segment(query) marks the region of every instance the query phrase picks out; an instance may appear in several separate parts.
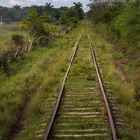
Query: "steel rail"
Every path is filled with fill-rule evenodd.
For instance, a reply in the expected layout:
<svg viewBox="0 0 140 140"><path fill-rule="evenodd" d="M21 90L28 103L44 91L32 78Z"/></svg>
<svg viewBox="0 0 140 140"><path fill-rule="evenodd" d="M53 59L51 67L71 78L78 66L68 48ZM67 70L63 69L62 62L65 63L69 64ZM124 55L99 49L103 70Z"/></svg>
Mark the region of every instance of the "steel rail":
<svg viewBox="0 0 140 140"><path fill-rule="evenodd" d="M79 43L81 39L81 35L80 33L78 40L75 45L75 48L72 54L72 55L68 68L64 77L63 81L59 94L55 107L53 113L51 120L48 126L48 127L44 140L49 140L50 133L54 123L57 113L58 112L61 100L61 98L62 98L65 86L65 83L67 79L69 73L74 59L76 55L78 49Z"/></svg>
<svg viewBox="0 0 140 140"><path fill-rule="evenodd" d="M88 35L90 45L91 53L94 65L95 65L96 72L99 83L100 88L101 92L104 102L108 117L111 131L112 137L113 140L117 140L117 133L114 121L111 110L110 105L108 101L108 99L106 95L105 89L103 85L103 80L102 80L99 68L97 61L95 50L92 45L91 38L89 34Z"/></svg>

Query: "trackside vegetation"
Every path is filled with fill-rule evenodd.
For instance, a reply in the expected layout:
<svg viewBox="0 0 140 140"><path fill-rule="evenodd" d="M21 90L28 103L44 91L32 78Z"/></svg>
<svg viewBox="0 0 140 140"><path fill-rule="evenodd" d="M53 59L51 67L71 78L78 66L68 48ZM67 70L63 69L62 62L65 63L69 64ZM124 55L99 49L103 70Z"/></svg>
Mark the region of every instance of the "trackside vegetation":
<svg viewBox="0 0 140 140"><path fill-rule="evenodd" d="M38 105L46 102L42 99L48 98L48 96L53 96L52 92L57 93L57 90L60 86L61 81L70 56L71 51L76 39L78 31L81 30L81 26L75 29L73 28L79 25L80 20L82 20L84 14L81 3L75 3L71 8L65 7L66 11L62 8L60 17L66 13L70 11L70 13L76 13L74 14L68 14L66 18L64 17L65 22L61 23L62 22L57 23L54 19L55 15L51 13L55 11L56 14L59 8L55 8L47 3L43 12L38 15L38 7L30 7L28 13L22 22L18 23L13 23L8 25L4 23L1 26L1 32L4 31L8 34L8 37L1 35L4 40L0 41L6 43L7 48L5 49L3 45L1 47L3 51L0 57L0 97L0 140L15 139L26 124L28 120L25 120L29 117L30 120L38 119L39 113L41 118L36 123L42 121L43 116L45 119L47 109L42 110L42 105ZM36 137L34 129L29 131L30 127L34 127L34 125L26 126L27 129L22 133L28 133L24 135L25 139L33 139ZM19 6L13 8L20 10ZM55 86L52 91L51 87ZM72 18L76 20L68 20ZM34 134L30 137L31 133ZM10 29L12 31L9 33ZM43 100L38 100L40 98ZM51 100L49 98L48 102ZM17 27L20 25L20 28ZM4 16L4 14L1 15Z"/></svg>
<svg viewBox="0 0 140 140"><path fill-rule="evenodd" d="M51 86L54 86L56 84L56 88L53 87L54 91L53 92L58 93L56 92L56 89L59 88L63 77L63 74L65 71L66 64L69 59L69 57L72 49L69 48L69 47L73 47L73 45L75 42L76 41L77 33L79 32L77 30L80 30L81 26L78 29L75 29L74 33L71 34L64 37L59 37L51 41L46 46L40 47L39 46L36 48L33 49L30 53L26 53L23 55L17 58L17 59L9 63L7 71L1 70L0 79L0 89L1 89L0 96L0 139L3 140L7 139L8 136L11 138L14 137L15 134L15 132L18 132L18 130L22 129L22 123L25 125L28 120L25 119L29 117L29 120L32 119L38 119L38 117L37 117L39 114L43 116L37 121L36 123L39 123L40 121L42 121L42 117L44 117L45 118L46 112L47 110L44 107L42 108L42 105L38 105L46 102L43 103L43 102L45 98L47 99L49 95L49 91L51 95L50 96L54 96L51 94L52 92ZM28 139L30 139L30 137L29 136L31 134L30 132L32 131L32 133L34 134L34 129L29 130L25 130L26 133L29 133L29 135L24 135L27 136ZM20 38L20 36L14 36L12 37L14 41L16 37L16 41ZM43 91L40 92L38 93L38 90L42 90L43 87ZM35 127L30 125L27 129L30 129L29 127ZM39 98L42 98L42 101L41 100L38 100ZM32 138L37 135L33 135ZM24 122L24 119L26 120L26 122ZM71 45L68 47L68 44ZM31 100L31 97L33 97L32 100ZM56 78L56 75L57 75L57 78ZM43 112L45 111L45 114ZM26 113L27 113L27 116L26 116ZM34 118L34 117L37 117L37 118ZM30 124L30 123L27 123L27 124ZM43 97L46 96L45 98ZM19 124L19 126L17 124Z"/></svg>
<svg viewBox="0 0 140 140"><path fill-rule="evenodd" d="M139 77L140 69L140 59L139 55L140 47L140 1L138 0L133 1L129 0L131 1L121 1L117 2L112 1L106 2L101 2L97 1L90 4L90 10L88 14L94 23L94 24L97 28L97 32L102 34L103 37L115 44L114 48L116 51L116 55L115 53L114 57L116 60L116 64L117 66L122 72L125 76L127 81L128 81L132 84L133 84L135 91L135 99L138 100L140 99L140 75Z"/></svg>
<svg viewBox="0 0 140 140"><path fill-rule="evenodd" d="M140 103L136 100L135 99L135 88L133 84L126 80L124 76L121 72L119 68L116 66L114 56L118 55L118 52L114 50L115 45L114 45L105 39L101 34L97 33L96 33L97 28L92 24L94 23L88 21L87 23L89 27L90 30L89 31L92 37L93 43L93 47L96 48L97 55L103 79L108 97L110 101L111 106L112 106L119 109L114 113L116 113L114 116L116 123L117 121L116 126L117 130L118 138L122 140L138 140L140 136L139 134L140 128L139 122L140 116L140 110L139 112ZM122 121L119 124L118 121Z"/></svg>
<svg viewBox="0 0 140 140"><path fill-rule="evenodd" d="M7 66L8 68L9 61L14 60L19 56L24 55L24 53L29 52L34 48L38 46L42 46L48 43L48 41L52 39L55 35L56 34L58 34L57 29L58 27L56 24L63 27L61 30L64 34L63 35L70 32L77 25L78 21L82 20L84 16L84 12L82 8L82 3L78 2L73 4L75 5L69 8L67 7L61 7L61 9L53 8L54 7L50 4L52 3L46 3L45 7L42 6L43 10L40 14L37 10L41 7L31 7L29 8L26 16L22 22L20 24L20 28L26 33L26 37L25 37L21 34L14 34L11 36L11 40L10 44L13 43L12 47L11 47L6 51L6 49L0 58L0 67L5 71L7 71ZM3 7L1 10L0 14L2 14L1 17L5 15L4 14L8 9L4 11ZM53 30L53 31L51 30L53 28L49 28L50 24L56 26ZM54 19L57 13L59 15L57 19L57 23ZM16 10L20 10L20 7L16 6L15 5ZM1 28L3 28L3 25L1 25ZM55 32L53 32L54 30L56 30Z"/></svg>
<svg viewBox="0 0 140 140"><path fill-rule="evenodd" d="M140 0L122 0L117 1L111 0L107 1L97 0L90 0L90 10L86 13L84 12L82 3L78 2L74 2L72 7L62 7L56 8L50 3L40 6L21 7L17 5L9 8L0 6L0 81L0 140L41 140L45 137L46 130L51 119L53 110L58 97L62 82L65 74L80 32L83 34L80 44L81 47L77 56L76 56L66 84L65 95L69 94L71 91L71 95L82 92L87 89L80 87L83 83L82 78L87 87L94 85L95 95L93 96L89 94L85 96L72 99L71 102L80 107L86 105L90 107L94 107L95 111L100 110L103 116L106 116L106 112L103 107L101 95L95 92L98 90L98 84L92 63L90 59L90 51L88 39L88 33L91 37L93 47L96 48L97 56L98 61L107 94L113 114L119 140L140 140L140 75ZM81 120L82 124L79 129L92 124L93 129L98 127L100 128L105 127L108 132L109 129L106 117L103 122L98 118L99 123L95 122L90 123L91 119L86 123L78 118L73 120L75 123ZM58 130L61 126L61 122L57 121L60 125L54 124L54 132L59 132ZM100 100L100 104L94 105L89 103L93 101ZM73 85L74 81L76 81L77 86ZM72 97L68 97L66 102ZM106 139L110 138L110 134Z"/></svg>

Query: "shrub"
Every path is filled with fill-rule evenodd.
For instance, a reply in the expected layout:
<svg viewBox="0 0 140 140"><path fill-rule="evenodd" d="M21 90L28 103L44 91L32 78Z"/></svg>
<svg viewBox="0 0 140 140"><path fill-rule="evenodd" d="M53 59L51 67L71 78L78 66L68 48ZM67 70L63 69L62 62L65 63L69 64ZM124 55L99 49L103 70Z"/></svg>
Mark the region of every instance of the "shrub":
<svg viewBox="0 0 140 140"><path fill-rule="evenodd" d="M36 11L32 10L32 12L31 10L27 17L21 24L21 28L25 29L28 33L29 40L32 40L33 43L37 41L38 43L41 42L43 42L39 40L41 39L42 40L41 38L45 38L46 41L44 42L48 42L48 39L49 34L48 31L45 30L43 20L37 16L37 15ZM41 45L43 44L38 44Z"/></svg>
<svg viewBox="0 0 140 140"><path fill-rule="evenodd" d="M24 41L24 39L23 35L22 35L15 34L11 36L11 40L14 45L19 46L23 45Z"/></svg>
<svg viewBox="0 0 140 140"><path fill-rule="evenodd" d="M122 14L120 14L117 18L115 22L114 27L116 30L116 31L120 33L120 37L122 41L123 41L127 44L129 45L134 44L132 45L136 47L140 47L140 18L140 5L138 1L131 3L126 5L126 6L123 11Z"/></svg>

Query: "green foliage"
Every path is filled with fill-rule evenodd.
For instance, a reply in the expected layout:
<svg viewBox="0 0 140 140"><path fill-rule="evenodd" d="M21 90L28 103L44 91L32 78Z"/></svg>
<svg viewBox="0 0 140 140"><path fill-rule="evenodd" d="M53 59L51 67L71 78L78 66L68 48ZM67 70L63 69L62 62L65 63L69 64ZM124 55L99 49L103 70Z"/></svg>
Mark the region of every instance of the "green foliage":
<svg viewBox="0 0 140 140"><path fill-rule="evenodd" d="M0 30L0 57L1 57L10 49L11 45L11 36L14 34L19 34L24 36L25 39L26 37L26 33L23 31L22 31L18 28L18 24L17 23L13 23L11 24L4 24Z"/></svg>
<svg viewBox="0 0 140 140"><path fill-rule="evenodd" d="M120 2L116 2L111 4L107 2L103 2L105 3L101 3L91 4L90 6L93 19L95 23L104 23L108 24L115 19L118 14L120 14L123 7L123 4Z"/></svg>
<svg viewBox="0 0 140 140"><path fill-rule="evenodd" d="M135 99L138 101L140 101L140 67L136 68L138 69L135 69L132 75L132 76L134 83L136 94L135 95Z"/></svg>
<svg viewBox="0 0 140 140"><path fill-rule="evenodd" d="M55 39L48 44L51 47L43 47L37 48L30 52L24 55L21 60L12 62L10 66L10 76L6 76L4 72L0 71L0 91L1 89L0 96L0 140L6 140L11 130L11 128L17 121L18 117L21 115L22 109L21 109L25 101L25 98L32 97L29 101L30 102L27 106L26 112L26 117L23 122L26 128L21 130L23 131L17 136L20 137L15 139L25 140L38 139L34 132L40 130L40 125L44 120L48 114L48 104L46 104L46 99L49 103L50 107L53 103L51 99L57 94L67 66L67 62L69 62L69 57L71 53L72 48L77 38L76 39L79 29L77 29L72 36L59 38ZM73 38L70 42L69 39L71 37ZM66 47L68 43L70 47ZM43 129L47 128L45 125ZM63 68L63 73L62 71Z"/></svg>
<svg viewBox="0 0 140 140"><path fill-rule="evenodd" d="M48 14L49 13L50 14L54 6L52 5L50 4L52 3L46 3L45 8Z"/></svg>
<svg viewBox="0 0 140 140"><path fill-rule="evenodd" d="M96 51L99 58L100 63L103 75L103 78L105 82L105 85L106 89L110 89L111 91L107 92L110 94L109 97L111 96L114 97L113 101L115 101L115 105L119 107L120 111L116 114L124 119L125 124L125 128L124 130L122 125L121 129L117 129L117 131L118 135L121 140L123 139L134 140L139 140L140 134L139 135L140 127L139 123L140 118L140 114L139 107L140 103L138 102L134 99L135 91L134 86L126 80L121 80L123 79L123 75L120 75L120 71L116 66L114 63L114 55L117 55L118 57L118 52L115 50L114 49L115 46L110 43L101 36L99 34L93 33L93 37L92 38L94 41L94 47L96 47ZM138 70L134 72L135 78L135 80L133 81L137 82L136 78L140 77L139 76L139 70ZM91 25L91 29L95 30L96 29L92 26ZM139 84L138 82L137 85Z"/></svg>
<svg viewBox="0 0 140 140"><path fill-rule="evenodd" d="M119 15L115 21L114 27L116 30L116 31L120 33L120 39L129 45L136 45L133 47L140 47L140 5L138 1L137 2L131 3L125 6L124 10L123 10L122 14Z"/></svg>
<svg viewBox="0 0 140 140"><path fill-rule="evenodd" d="M79 19L80 20L82 20L84 17L84 12L82 8L83 7L82 3L79 2L75 3L74 1L73 5L74 3L74 8Z"/></svg>
<svg viewBox="0 0 140 140"><path fill-rule="evenodd" d="M47 35L49 34L45 31L44 26L42 20L38 17L36 12L34 11L36 10L33 10L29 12L27 17L21 24L21 28L25 29L29 34L29 35L33 37L37 37L37 38L43 35Z"/></svg>
<svg viewBox="0 0 140 140"><path fill-rule="evenodd" d="M11 36L11 41L12 41L14 45L18 46L23 45L24 41L24 39L23 35L21 35L15 34Z"/></svg>
<svg viewBox="0 0 140 140"><path fill-rule="evenodd" d="M63 8L61 14L59 23L60 22L62 24L64 24L69 27L73 27L71 28L75 27L79 20L82 20L84 16L84 12L82 8L82 6L83 8L82 3L78 2L79 3L74 3L74 6L69 8Z"/></svg>
<svg viewBox="0 0 140 140"><path fill-rule="evenodd" d="M34 43L35 47L37 44L39 46L40 45L44 45L48 43L48 36L44 35L41 36L37 39L35 39Z"/></svg>
<svg viewBox="0 0 140 140"><path fill-rule="evenodd" d="M68 8L70 9L66 9L62 14L62 18L61 16L60 23L63 24L64 24L71 27L72 24L72 26L75 25L78 21L78 17L76 15L76 11L72 9L74 8Z"/></svg>
<svg viewBox="0 0 140 140"><path fill-rule="evenodd" d="M126 1L125 3L119 2L112 2L111 4L107 2L101 3L95 3L90 5L91 9L90 13L91 13L93 19L96 24L103 23L101 24L106 24L114 34L116 38L120 39L122 42L129 46L133 44L134 45L137 47L140 47L140 41L139 43L140 37L140 33L139 35L140 29L140 5L138 0L133 2L127 3Z"/></svg>
<svg viewBox="0 0 140 140"><path fill-rule="evenodd" d="M44 24L44 19L46 18L42 17L41 18L37 16L37 14L35 10L31 10L33 11L30 11L27 17L23 22L22 20L21 27L21 28L27 31L29 36L29 40L32 40L32 45L36 46L36 45L40 46L38 45L43 45L47 43L48 43L49 36L49 32L45 29Z"/></svg>
<svg viewBox="0 0 140 140"><path fill-rule="evenodd" d="M24 20L22 27L27 30L34 30L35 29L31 29L32 27L38 29L39 26L40 33L41 32L43 33L41 22L46 23L60 24L64 24L67 26L73 27L77 24L74 23L84 18L84 12L82 8L83 7L82 3L78 2L76 3L72 3L75 5L71 7L65 7L55 8L52 4L47 2L44 6L38 6L34 5L30 7L25 7L21 8L20 6L16 5L10 8L8 8L0 6L0 17L2 17L3 21L6 22L16 21L20 21ZM37 12L32 12L32 11L36 11ZM31 27L30 29L29 29L30 25ZM38 32L37 30L37 34L38 36ZM33 23L33 27L32 24L32 22ZM28 24L27 22L28 20ZM36 21L34 22L32 21ZM30 33L32 33L31 31ZM34 35L34 32L33 33Z"/></svg>
<svg viewBox="0 0 140 140"><path fill-rule="evenodd" d="M50 23L51 21L51 17L48 15L46 15L48 14L44 12L40 17L40 20L45 23Z"/></svg>
<svg viewBox="0 0 140 140"><path fill-rule="evenodd" d="M18 62L14 61L10 66L10 76L7 76L0 71L1 72L0 79L0 90L1 88L0 97L0 140L5 140L11 130L11 126L13 126L13 123L17 121L17 118L20 114L21 108L24 101L26 97L32 95L30 94L35 93L34 89L39 86L39 83L41 83L42 71L39 71L40 67L40 65L46 62L45 60L50 54L51 53L56 49L58 48L51 49L53 48L48 48L43 47L45 48L37 48L39 49L33 51L29 54L26 54L24 58Z"/></svg>
<svg viewBox="0 0 140 140"><path fill-rule="evenodd" d="M128 0L130 1L120 2L101 3L95 2L97 3L93 3L89 6L91 7L90 14L88 13L92 18L101 32L106 35L105 36L106 38L112 41L118 41L121 43L121 47L120 44L117 49L122 55L124 57L120 58L117 58L117 61L124 61L123 67L123 71L125 72L127 76L127 80L131 81L133 83L135 90L136 95L135 95L137 100L140 100L140 87L139 82L140 84L140 78L138 75L140 64L139 66L140 60L139 56L140 46L140 1L138 0L134 0L136 1Z"/></svg>

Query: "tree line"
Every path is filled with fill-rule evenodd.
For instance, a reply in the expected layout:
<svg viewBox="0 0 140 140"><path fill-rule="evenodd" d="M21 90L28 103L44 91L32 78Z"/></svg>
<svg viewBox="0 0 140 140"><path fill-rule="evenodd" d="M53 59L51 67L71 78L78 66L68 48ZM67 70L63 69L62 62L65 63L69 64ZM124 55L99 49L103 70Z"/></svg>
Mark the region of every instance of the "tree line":
<svg viewBox="0 0 140 140"><path fill-rule="evenodd" d="M65 21L61 21L62 19L64 20L64 13L66 13L68 17L69 16L74 13L76 16L80 16L77 18L83 18L83 13L84 13L82 9L82 3L78 2L79 3L74 3L73 2L74 6L69 8L68 7L64 7L56 8L50 3L46 3L45 5L40 6L34 5L30 7L22 7L18 5L16 5L10 8L6 7L4 7L0 6L0 16L3 20L4 22L9 23L7 22L21 21L26 18L30 10L33 9L37 12L38 17L39 16L43 16L47 18L46 19L46 20L52 22L50 21L58 23L59 22L63 23ZM74 8L75 10L72 9ZM45 16L49 16L47 17ZM80 15L77 15L78 14Z"/></svg>
<svg viewBox="0 0 140 140"><path fill-rule="evenodd" d="M25 7L21 8L21 7L17 5L11 8L0 7L0 14L4 21L11 22L16 21L20 21L20 28L24 30L27 34L28 37L25 39L23 35L17 34L13 34L11 37L11 46L12 46L0 59L0 68L1 66L4 70L8 68L7 67L10 60L11 61L27 52L31 51L33 47L39 46L43 46L47 44L51 36L52 35L48 24L62 25L65 27L62 29L66 30L66 34L67 33L71 30L77 25L78 21L82 20L84 17L84 12L82 8L82 3L78 2L77 3L73 3L73 7L66 7L54 8L54 6L47 2L45 6L37 6Z"/></svg>

